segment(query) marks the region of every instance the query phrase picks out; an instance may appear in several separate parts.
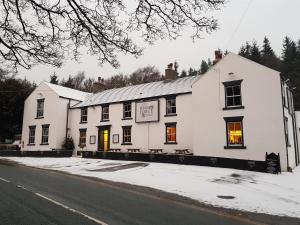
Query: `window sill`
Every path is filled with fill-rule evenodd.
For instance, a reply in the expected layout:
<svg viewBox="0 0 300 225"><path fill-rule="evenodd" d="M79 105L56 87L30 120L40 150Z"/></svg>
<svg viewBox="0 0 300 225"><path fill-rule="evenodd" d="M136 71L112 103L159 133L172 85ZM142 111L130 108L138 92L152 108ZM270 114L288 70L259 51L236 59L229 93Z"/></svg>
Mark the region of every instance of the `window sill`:
<svg viewBox="0 0 300 225"><path fill-rule="evenodd" d="M132 120L134 118L130 117L131 118L127 117L129 118L122 118L122 120Z"/></svg>
<svg viewBox="0 0 300 225"><path fill-rule="evenodd" d="M179 143L175 142L166 142L163 144L168 145L175 145Z"/></svg>
<svg viewBox="0 0 300 225"><path fill-rule="evenodd" d="M45 116L41 117L37 117L34 119L43 119L44 117Z"/></svg>
<svg viewBox="0 0 300 225"><path fill-rule="evenodd" d="M246 146L224 146L224 149L246 149Z"/></svg>
<svg viewBox="0 0 300 225"><path fill-rule="evenodd" d="M121 145L132 145L132 143L121 143Z"/></svg>
<svg viewBox="0 0 300 225"><path fill-rule="evenodd" d="M232 107L224 107L223 110L232 110L239 109L243 109L246 107L242 106L236 106Z"/></svg>
<svg viewBox="0 0 300 225"><path fill-rule="evenodd" d="M99 122L109 122L109 118L108 120L102 120Z"/></svg>
<svg viewBox="0 0 300 225"><path fill-rule="evenodd" d="M168 117L177 116L177 113L173 114L168 114L164 115L164 117Z"/></svg>
<svg viewBox="0 0 300 225"><path fill-rule="evenodd" d="M49 145L49 143L42 143L39 145Z"/></svg>
<svg viewBox="0 0 300 225"><path fill-rule="evenodd" d="M35 146L35 144L27 144L27 146Z"/></svg>
<svg viewBox="0 0 300 225"><path fill-rule="evenodd" d="M83 121L79 122L79 124L86 124L88 122L86 121Z"/></svg>

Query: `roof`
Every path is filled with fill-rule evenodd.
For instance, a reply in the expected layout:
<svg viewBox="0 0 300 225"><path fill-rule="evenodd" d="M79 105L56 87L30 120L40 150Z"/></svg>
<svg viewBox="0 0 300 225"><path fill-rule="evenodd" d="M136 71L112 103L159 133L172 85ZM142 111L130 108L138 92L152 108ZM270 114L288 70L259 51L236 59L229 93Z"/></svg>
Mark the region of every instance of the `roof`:
<svg viewBox="0 0 300 225"><path fill-rule="evenodd" d="M61 97L62 97L66 98L80 101L84 101L87 97L87 96L91 94L91 93L79 91L74 89L65 87L58 85L46 82L44 82L44 83Z"/></svg>
<svg viewBox="0 0 300 225"><path fill-rule="evenodd" d="M155 97L164 96L176 94L191 93L192 91L192 84L196 81L199 76L192 76L190 77L185 77L170 81L161 81L142 84L113 89L103 91L93 95L82 102L72 108L76 108L96 105L105 104L135 100L148 98Z"/></svg>

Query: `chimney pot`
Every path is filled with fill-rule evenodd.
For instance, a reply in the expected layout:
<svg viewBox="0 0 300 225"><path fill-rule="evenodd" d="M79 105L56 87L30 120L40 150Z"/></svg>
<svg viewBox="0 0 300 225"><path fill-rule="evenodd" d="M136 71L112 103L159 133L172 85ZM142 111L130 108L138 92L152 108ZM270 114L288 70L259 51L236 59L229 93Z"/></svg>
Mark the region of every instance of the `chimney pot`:
<svg viewBox="0 0 300 225"><path fill-rule="evenodd" d="M171 63L167 65L167 69L165 69L165 79L168 80L175 80L177 78L178 74L173 68L173 63Z"/></svg>

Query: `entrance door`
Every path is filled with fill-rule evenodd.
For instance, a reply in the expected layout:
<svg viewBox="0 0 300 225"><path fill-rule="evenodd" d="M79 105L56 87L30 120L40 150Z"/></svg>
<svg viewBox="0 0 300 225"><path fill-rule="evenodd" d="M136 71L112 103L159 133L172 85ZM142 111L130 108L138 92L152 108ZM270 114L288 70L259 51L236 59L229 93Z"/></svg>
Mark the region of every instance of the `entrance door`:
<svg viewBox="0 0 300 225"><path fill-rule="evenodd" d="M104 127L99 127L99 151L106 151L104 152L108 151L108 150L110 146L110 127L108 126L102 126Z"/></svg>

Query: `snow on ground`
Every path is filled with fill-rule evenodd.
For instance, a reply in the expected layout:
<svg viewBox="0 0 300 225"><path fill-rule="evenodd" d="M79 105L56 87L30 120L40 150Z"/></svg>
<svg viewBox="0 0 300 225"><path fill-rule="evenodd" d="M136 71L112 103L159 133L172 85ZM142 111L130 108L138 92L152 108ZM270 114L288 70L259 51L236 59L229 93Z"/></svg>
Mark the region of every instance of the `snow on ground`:
<svg viewBox="0 0 300 225"><path fill-rule="evenodd" d="M52 170L57 170L80 175L94 177L114 181L149 187L184 196L197 200L200 202L226 208L230 208L248 211L300 218L300 168L296 168L293 173L284 173L277 175L231 169L170 164L123 161L95 159L73 158L45 158L13 157L0 157L0 159L7 159L18 162L25 165Z"/></svg>

